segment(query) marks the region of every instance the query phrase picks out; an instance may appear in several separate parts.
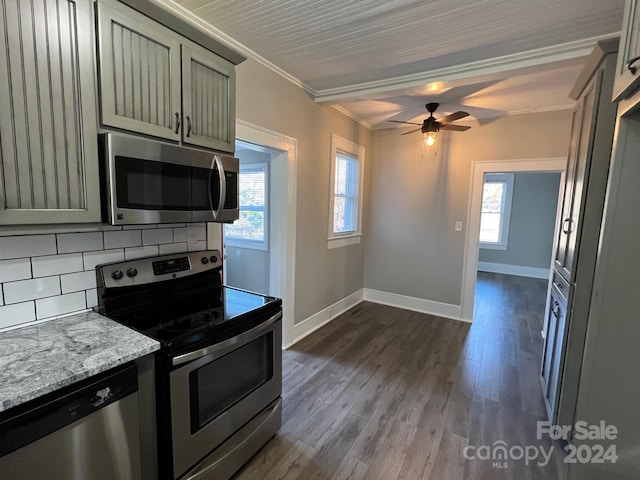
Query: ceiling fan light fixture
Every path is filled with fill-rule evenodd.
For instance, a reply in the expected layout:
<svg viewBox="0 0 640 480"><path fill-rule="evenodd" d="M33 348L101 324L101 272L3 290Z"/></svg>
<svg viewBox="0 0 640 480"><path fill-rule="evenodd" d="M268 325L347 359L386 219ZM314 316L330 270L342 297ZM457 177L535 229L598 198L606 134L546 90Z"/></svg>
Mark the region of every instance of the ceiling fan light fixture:
<svg viewBox="0 0 640 480"><path fill-rule="evenodd" d="M429 132L424 132L423 137L424 142L427 146L431 146L435 144L437 137L437 132L433 131Z"/></svg>

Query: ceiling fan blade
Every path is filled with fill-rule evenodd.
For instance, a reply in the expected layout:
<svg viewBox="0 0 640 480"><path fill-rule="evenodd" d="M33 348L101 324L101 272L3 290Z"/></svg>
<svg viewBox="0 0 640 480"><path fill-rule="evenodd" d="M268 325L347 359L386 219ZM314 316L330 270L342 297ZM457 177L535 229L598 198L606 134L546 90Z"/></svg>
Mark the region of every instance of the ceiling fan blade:
<svg viewBox="0 0 640 480"><path fill-rule="evenodd" d="M458 111L446 116L439 119L438 120L440 123L445 124L450 123L459 119L469 116L469 113L461 111Z"/></svg>
<svg viewBox="0 0 640 480"><path fill-rule="evenodd" d="M461 131L465 131L471 128L470 126L454 125L450 124L440 125L440 130Z"/></svg>
<svg viewBox="0 0 640 480"><path fill-rule="evenodd" d="M398 123L407 124L418 125L422 125L422 123L409 122L403 121L392 120L388 120L389 122Z"/></svg>
<svg viewBox="0 0 640 480"><path fill-rule="evenodd" d="M405 135L416 132L421 130L423 128L417 128L419 129L412 130L408 132L402 133L402 135Z"/></svg>

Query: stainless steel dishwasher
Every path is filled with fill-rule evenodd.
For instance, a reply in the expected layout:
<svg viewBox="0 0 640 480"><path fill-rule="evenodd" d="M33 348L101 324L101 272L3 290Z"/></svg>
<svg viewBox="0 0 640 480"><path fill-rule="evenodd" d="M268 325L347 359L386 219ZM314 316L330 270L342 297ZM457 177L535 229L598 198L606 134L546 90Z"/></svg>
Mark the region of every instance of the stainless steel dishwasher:
<svg viewBox="0 0 640 480"><path fill-rule="evenodd" d="M83 381L11 409L0 414L0 479L5 480L116 480L140 480L140 453L138 429L137 384L137 371L135 365L129 364Z"/></svg>

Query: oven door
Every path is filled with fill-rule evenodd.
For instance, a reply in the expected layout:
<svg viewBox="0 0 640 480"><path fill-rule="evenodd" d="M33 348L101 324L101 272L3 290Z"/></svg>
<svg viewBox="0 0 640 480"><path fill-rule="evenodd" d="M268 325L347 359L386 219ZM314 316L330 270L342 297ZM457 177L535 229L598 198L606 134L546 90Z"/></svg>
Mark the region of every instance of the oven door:
<svg viewBox="0 0 640 480"><path fill-rule="evenodd" d="M106 164L108 220L113 225L181 222L232 221L238 217L237 185L238 160L229 156L118 134L106 134L103 139Z"/></svg>
<svg viewBox="0 0 640 480"><path fill-rule="evenodd" d="M170 391L174 478L178 478L191 467L200 461L275 400L281 396L282 382L282 359L281 350L282 340L281 311L256 327L235 337L197 352L188 353L174 358L172 363L179 366L170 373Z"/></svg>

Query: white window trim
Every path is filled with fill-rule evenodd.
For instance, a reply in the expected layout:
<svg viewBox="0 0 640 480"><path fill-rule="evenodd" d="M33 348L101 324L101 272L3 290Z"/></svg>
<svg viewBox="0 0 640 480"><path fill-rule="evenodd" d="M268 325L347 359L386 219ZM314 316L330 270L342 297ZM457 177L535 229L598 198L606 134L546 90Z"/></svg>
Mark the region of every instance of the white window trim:
<svg viewBox="0 0 640 480"><path fill-rule="evenodd" d="M264 229L265 233L264 237L264 241L261 242L229 236L225 232L224 239L225 246L249 249L265 251L269 251L269 195L270 171L269 173L268 163L264 162L241 165L240 168L240 173L255 171L261 171L265 172L265 195L264 218Z"/></svg>
<svg viewBox="0 0 640 480"><path fill-rule="evenodd" d="M509 231L510 225L511 211L513 198L514 180L514 173L493 173L491 174L486 174L483 184L491 182L504 182L506 185L506 190L504 193L504 210L501 218L500 235L500 242L479 242L479 248L484 249L506 251L508 247Z"/></svg>
<svg viewBox="0 0 640 480"><path fill-rule="evenodd" d="M360 243L362 234L363 189L364 185L365 151L364 147L358 145L335 134L331 134L330 180L329 199L328 243L329 249L342 247ZM358 159L358 195L357 222L356 231L340 235L333 232L334 203L335 195L335 176L336 158L338 151Z"/></svg>

